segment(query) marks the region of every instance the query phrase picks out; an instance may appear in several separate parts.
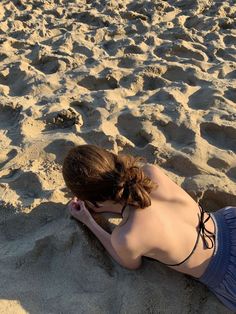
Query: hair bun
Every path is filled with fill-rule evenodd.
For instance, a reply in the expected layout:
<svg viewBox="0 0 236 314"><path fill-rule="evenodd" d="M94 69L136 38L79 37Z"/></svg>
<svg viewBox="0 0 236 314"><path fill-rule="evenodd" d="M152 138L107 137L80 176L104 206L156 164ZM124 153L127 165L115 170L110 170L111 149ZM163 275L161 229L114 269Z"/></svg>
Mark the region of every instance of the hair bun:
<svg viewBox="0 0 236 314"><path fill-rule="evenodd" d="M127 204L131 205L135 207L144 208L151 205L151 199L149 195L151 191L157 184L152 181L144 172L142 168L141 160L143 160L143 157L134 157L130 155L119 155L115 157L115 161L116 169L115 168L116 179L113 186L113 199L118 202L123 201Z"/></svg>
<svg viewBox="0 0 236 314"><path fill-rule="evenodd" d="M126 180L124 186L127 188L129 188L137 183L137 179L135 178L131 178L130 180L130 178Z"/></svg>
<svg viewBox="0 0 236 314"><path fill-rule="evenodd" d="M138 182L136 181L140 181L140 169L136 166L132 166L128 168L127 167L124 179L124 186L129 188L129 187L133 186Z"/></svg>

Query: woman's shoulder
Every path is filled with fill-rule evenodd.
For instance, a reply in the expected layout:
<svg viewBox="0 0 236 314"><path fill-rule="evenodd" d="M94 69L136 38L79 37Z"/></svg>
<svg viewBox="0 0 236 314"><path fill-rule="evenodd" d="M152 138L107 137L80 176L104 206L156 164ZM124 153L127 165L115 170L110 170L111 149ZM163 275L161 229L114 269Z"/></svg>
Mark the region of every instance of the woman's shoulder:
<svg viewBox="0 0 236 314"><path fill-rule="evenodd" d="M157 166L153 164L149 163L143 163L140 168L143 170L146 175L152 179L155 175L157 170Z"/></svg>
<svg viewBox="0 0 236 314"><path fill-rule="evenodd" d="M134 213L131 212L136 209L129 205L128 204L123 213L123 218L119 225L117 225L114 229L112 233L113 237L120 241L126 241L126 242L131 240L133 236L134 226Z"/></svg>
<svg viewBox="0 0 236 314"><path fill-rule="evenodd" d="M144 163L143 165L142 163L141 169L146 173L153 175L157 173L158 172L163 172L158 165L149 163Z"/></svg>
<svg viewBox="0 0 236 314"><path fill-rule="evenodd" d="M140 241L138 241L138 238L134 231L134 229L129 223L127 224L121 224L114 228L111 235L111 240L114 245L117 244L118 246L122 246L125 247L131 251L134 251L141 250Z"/></svg>
<svg viewBox="0 0 236 314"><path fill-rule="evenodd" d="M149 178L155 183L159 185L162 182L163 178L167 178L167 177L164 173L160 168L159 166L154 164L148 163L146 163L142 168L142 169L147 177ZM153 190L153 192L157 190L157 188ZM151 193L152 195L154 194L152 193Z"/></svg>

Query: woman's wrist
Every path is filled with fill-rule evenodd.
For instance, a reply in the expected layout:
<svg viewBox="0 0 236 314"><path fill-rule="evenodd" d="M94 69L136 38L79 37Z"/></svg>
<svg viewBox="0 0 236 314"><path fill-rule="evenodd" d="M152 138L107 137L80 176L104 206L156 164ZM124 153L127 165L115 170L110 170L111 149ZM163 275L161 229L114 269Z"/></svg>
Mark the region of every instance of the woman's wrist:
<svg viewBox="0 0 236 314"><path fill-rule="evenodd" d="M89 215L83 223L88 227L92 226L97 224L93 217L92 216L91 214L90 217Z"/></svg>

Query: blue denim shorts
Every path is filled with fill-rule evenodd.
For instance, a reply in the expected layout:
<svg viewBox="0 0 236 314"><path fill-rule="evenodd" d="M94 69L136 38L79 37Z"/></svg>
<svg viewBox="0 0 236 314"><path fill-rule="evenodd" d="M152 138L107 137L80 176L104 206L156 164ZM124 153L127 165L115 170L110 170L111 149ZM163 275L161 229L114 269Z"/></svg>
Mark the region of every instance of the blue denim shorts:
<svg viewBox="0 0 236 314"><path fill-rule="evenodd" d="M210 214L215 224L216 232L215 245L215 249L214 254L204 273L198 280L199 281L207 286L226 307L233 311L236 311L236 207L228 206Z"/></svg>

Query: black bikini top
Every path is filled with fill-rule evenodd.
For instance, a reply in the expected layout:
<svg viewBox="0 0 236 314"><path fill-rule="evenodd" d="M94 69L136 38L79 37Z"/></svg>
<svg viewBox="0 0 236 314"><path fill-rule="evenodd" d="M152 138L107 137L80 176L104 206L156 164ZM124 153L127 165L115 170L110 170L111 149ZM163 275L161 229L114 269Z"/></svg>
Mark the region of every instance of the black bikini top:
<svg viewBox="0 0 236 314"><path fill-rule="evenodd" d="M179 263L175 264L170 264L162 263L168 266L178 266L182 264L188 259L191 257L195 250L197 246L199 239L200 235L202 235L203 240L204 244L207 249L212 249L214 245L214 243L213 239L215 239L215 234L209 231L205 228L205 223L209 220L211 216L210 213L204 211L200 205L199 204L200 212L200 218L198 228L198 233L196 241L194 246L191 252L184 260ZM204 214L205 212L208 216L204 221ZM206 239L206 238L210 240L211 244L212 245L209 245ZM209 234L206 234L207 233Z"/></svg>

